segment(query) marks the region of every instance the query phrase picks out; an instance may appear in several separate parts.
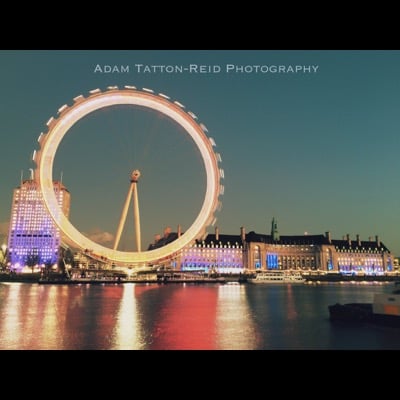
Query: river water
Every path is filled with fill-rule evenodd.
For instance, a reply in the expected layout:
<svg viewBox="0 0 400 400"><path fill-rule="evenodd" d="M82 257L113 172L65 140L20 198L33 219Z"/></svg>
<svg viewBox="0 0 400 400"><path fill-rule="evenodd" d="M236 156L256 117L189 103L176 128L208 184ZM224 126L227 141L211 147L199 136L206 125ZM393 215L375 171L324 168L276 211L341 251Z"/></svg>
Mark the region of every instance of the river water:
<svg viewBox="0 0 400 400"><path fill-rule="evenodd" d="M373 293L390 292L394 289L393 284L366 284L336 283L312 284L234 285L206 284L202 285L178 284L159 285L155 284L75 285L45 285L21 283L0 283L0 349L58 350L108 350L112 349L183 350L309 350L332 349L349 350L400 349L400 333L399 329L333 323L329 322L328 305L336 303L372 301Z"/></svg>

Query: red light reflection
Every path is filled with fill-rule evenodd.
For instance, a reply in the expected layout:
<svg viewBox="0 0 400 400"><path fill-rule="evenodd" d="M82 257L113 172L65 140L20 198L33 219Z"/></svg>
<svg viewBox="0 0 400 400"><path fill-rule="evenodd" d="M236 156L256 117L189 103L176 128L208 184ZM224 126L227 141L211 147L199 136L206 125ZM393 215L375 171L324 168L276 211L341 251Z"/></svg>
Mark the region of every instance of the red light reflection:
<svg viewBox="0 0 400 400"><path fill-rule="evenodd" d="M166 349L171 350L200 350L215 349L216 326L216 322L218 295L218 291L213 287L202 286L196 287L191 286L189 291L184 285L182 288L175 288L171 296L163 305L154 324L153 339L154 339L149 349L160 350Z"/></svg>

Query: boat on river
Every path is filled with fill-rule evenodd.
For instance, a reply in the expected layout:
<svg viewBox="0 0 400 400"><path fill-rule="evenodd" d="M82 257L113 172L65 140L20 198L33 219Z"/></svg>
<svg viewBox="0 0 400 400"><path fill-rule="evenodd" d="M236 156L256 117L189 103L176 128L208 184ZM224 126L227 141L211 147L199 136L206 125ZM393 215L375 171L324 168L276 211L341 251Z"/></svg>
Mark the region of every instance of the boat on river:
<svg viewBox="0 0 400 400"><path fill-rule="evenodd" d="M334 322L368 323L381 326L400 327L400 291L397 290L392 293L387 294L383 293L374 294L372 303L350 303L340 304L338 303L328 306L330 320Z"/></svg>
<svg viewBox="0 0 400 400"><path fill-rule="evenodd" d="M257 272L255 277L247 280L250 283L260 284L271 283L301 283L305 282L305 279L299 271L279 270L269 270L265 271Z"/></svg>

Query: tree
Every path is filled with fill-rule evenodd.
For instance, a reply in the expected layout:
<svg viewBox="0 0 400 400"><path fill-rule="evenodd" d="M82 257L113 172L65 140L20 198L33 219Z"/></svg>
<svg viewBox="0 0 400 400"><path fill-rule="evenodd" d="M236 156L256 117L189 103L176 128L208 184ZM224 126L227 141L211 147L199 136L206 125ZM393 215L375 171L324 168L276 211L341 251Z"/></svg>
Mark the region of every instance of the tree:
<svg viewBox="0 0 400 400"><path fill-rule="evenodd" d="M32 249L28 254L26 260L26 265L32 269L32 273L34 272L34 268L39 262L40 256L39 258L38 250L36 249Z"/></svg>
<svg viewBox="0 0 400 400"><path fill-rule="evenodd" d="M49 278L51 269L53 264L51 259L49 259L43 264L45 265L44 270L44 276L45 278Z"/></svg>
<svg viewBox="0 0 400 400"><path fill-rule="evenodd" d="M0 266L1 270L6 270L7 266L8 258L8 249L6 245L4 243L0 248Z"/></svg>
<svg viewBox="0 0 400 400"><path fill-rule="evenodd" d="M73 267L74 267L74 261L75 263L74 256L74 255L71 249L67 248L64 253L64 258L65 264L70 266Z"/></svg>
<svg viewBox="0 0 400 400"><path fill-rule="evenodd" d="M67 263L69 249L68 249L61 247L59 249L59 253L57 263L58 270L61 274L63 278L68 278L69 276L68 269L67 271L67 267L68 261Z"/></svg>

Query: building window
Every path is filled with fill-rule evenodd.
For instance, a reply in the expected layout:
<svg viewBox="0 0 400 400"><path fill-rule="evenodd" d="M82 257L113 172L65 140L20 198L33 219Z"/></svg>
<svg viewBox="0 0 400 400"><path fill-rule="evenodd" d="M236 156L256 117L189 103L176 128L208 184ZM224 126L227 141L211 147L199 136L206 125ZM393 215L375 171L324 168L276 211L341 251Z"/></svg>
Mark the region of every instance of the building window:
<svg viewBox="0 0 400 400"><path fill-rule="evenodd" d="M255 246L254 249L254 268L256 269L260 269L261 267L261 259L260 248L259 246Z"/></svg>
<svg viewBox="0 0 400 400"><path fill-rule="evenodd" d="M278 259L278 255L275 253L267 253L266 260L267 265L267 269L278 269L279 267Z"/></svg>

